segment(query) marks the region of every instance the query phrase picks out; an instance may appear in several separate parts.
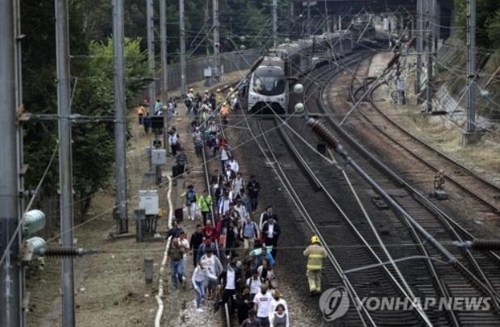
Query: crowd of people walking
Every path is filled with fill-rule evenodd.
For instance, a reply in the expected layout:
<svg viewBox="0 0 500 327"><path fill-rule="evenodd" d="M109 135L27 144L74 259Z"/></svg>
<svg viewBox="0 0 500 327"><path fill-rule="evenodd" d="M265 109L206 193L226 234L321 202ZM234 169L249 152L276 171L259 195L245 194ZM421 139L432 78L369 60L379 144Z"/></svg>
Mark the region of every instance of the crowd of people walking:
<svg viewBox="0 0 500 327"><path fill-rule="evenodd" d="M220 90L215 94L209 94L207 90L202 97L191 89L185 102L186 114L194 116L191 126L191 135L196 155L201 155L204 148L210 160L219 160L221 169L214 169L210 181L210 189L204 189L200 192L192 185L188 185L183 195L183 199L187 214L187 221L200 221L196 225L195 230L188 242L182 226L183 219L178 219L168 236L173 239L169 254L172 277L172 288L177 289L180 285L186 287L185 267L187 255L191 255L194 269L191 278L192 288L195 292L194 307L200 312L209 308L218 311L221 306L227 305L230 313L236 316L241 327L259 326L290 327L290 315L287 303L278 288L278 283L275 272L281 232L280 219L271 204L264 208L258 204L261 186L255 174L245 174L242 169L229 142L221 132L224 124L228 122L229 112L223 114L216 107L238 102L221 99ZM169 142L177 163L182 168L172 173L174 177L184 173L187 158L176 130L172 128L169 132ZM321 265L322 253L316 247L307 249L304 255L314 254L316 261L309 267L311 271ZM318 274L311 272L310 283L314 283L314 292L319 292ZM217 123L216 117L221 119L222 125Z"/></svg>

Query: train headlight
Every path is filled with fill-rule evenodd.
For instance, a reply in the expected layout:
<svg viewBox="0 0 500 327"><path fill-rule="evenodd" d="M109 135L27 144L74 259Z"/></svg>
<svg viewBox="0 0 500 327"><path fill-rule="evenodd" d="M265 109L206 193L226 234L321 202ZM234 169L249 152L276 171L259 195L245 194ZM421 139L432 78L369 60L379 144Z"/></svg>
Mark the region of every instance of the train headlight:
<svg viewBox="0 0 500 327"><path fill-rule="evenodd" d="M295 84L293 89L294 93L299 94L301 94L304 90L304 89L303 85L299 83L300 84Z"/></svg>
<svg viewBox="0 0 500 327"><path fill-rule="evenodd" d="M303 103L297 103L294 107L295 113L300 114L304 113L304 110L305 108Z"/></svg>

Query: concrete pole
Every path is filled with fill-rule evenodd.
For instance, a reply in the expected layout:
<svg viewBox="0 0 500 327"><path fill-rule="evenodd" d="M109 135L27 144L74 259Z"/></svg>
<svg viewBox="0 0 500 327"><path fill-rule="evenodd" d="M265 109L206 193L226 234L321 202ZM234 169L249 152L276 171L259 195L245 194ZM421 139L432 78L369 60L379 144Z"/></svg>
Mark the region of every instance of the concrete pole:
<svg viewBox="0 0 500 327"><path fill-rule="evenodd" d="M15 46L15 55L16 95L16 108L20 108L23 103L22 69L22 46L21 39L17 39ZM26 271L25 267L21 266L19 270L19 297L21 309L20 312L20 326L26 326L26 310L23 306L23 301L25 300L26 290L26 281L25 277ZM24 133L23 128L20 124L17 128L17 170L20 171L23 169L24 156L23 149L23 143ZM20 0L14 0L14 36L18 37L22 35L21 24L21 8ZM17 194L24 194L25 190L24 185L24 174L18 174L18 187ZM25 208L24 197L18 197L18 212L23 213ZM23 245L21 243L23 239L21 231L18 234L19 247ZM22 219L20 214L17 219Z"/></svg>
<svg viewBox="0 0 500 327"><path fill-rule="evenodd" d="M213 0L213 28L214 50L214 58L215 74L215 78L218 83L221 74L220 57L220 39L219 30L220 26L219 19L219 0Z"/></svg>
<svg viewBox="0 0 500 327"><path fill-rule="evenodd" d="M12 238L18 238L13 242L10 250L5 256L4 261L0 266L0 326L13 327L21 326L21 316L20 271L18 259L19 249L19 234L14 234L20 214L18 210L18 184L16 130L16 103L15 72L15 57L13 1L0 1L0 51L0 97L1 101L0 112L0 129L2 133L0 140L0 152L3 157L0 161L0 234L0 248L5 249ZM0 254L3 258L3 250Z"/></svg>
<svg viewBox="0 0 500 327"><path fill-rule="evenodd" d="M166 0L160 0L160 19L161 41L161 55L162 77L162 102L164 106L167 105L168 99L168 81L167 58L167 37ZM169 152L167 131L169 127L168 124L168 109L163 111L163 121L164 125L163 142L166 152L167 156Z"/></svg>
<svg viewBox="0 0 500 327"><path fill-rule="evenodd" d="M186 67L186 61L185 26L185 17L184 0L179 0L179 15L180 37L180 57L181 79L181 95L184 96L187 94Z"/></svg>
<svg viewBox="0 0 500 327"><path fill-rule="evenodd" d="M311 0L308 0L307 5L307 31L306 29L307 36L310 36L311 34Z"/></svg>
<svg viewBox="0 0 500 327"><path fill-rule="evenodd" d="M209 32L209 28L207 22L208 22L210 18L209 9L209 1L205 1L204 12L204 21L206 25L205 24L204 31L207 36ZM207 61L210 56L210 45L209 37L207 37L206 40L206 49Z"/></svg>
<svg viewBox="0 0 500 327"><path fill-rule="evenodd" d="M415 94L419 94L420 92L421 79L422 65L423 41L423 14L424 0L417 0L417 31L416 36L417 34L416 44L417 60L416 64L417 66L415 84Z"/></svg>
<svg viewBox="0 0 500 327"><path fill-rule="evenodd" d="M276 48L277 46L278 41L277 38L277 19L278 21L277 12L277 0L273 0L272 5L273 26L272 36L273 38L273 48Z"/></svg>
<svg viewBox="0 0 500 327"><path fill-rule="evenodd" d="M125 116L126 106L125 92L124 88L125 82L124 51L124 0L113 0L113 18L114 74L114 96L115 118L115 158L116 180L116 198L115 202L117 211L117 216L118 234L128 233L127 179L126 164L126 120Z"/></svg>
<svg viewBox="0 0 500 327"><path fill-rule="evenodd" d="M59 139L59 163L60 195L60 218L62 246L69 248L73 247L73 196L72 173L72 143L71 123L69 116L71 112L70 103L70 79L69 50L69 13L68 8L69 4L69 0L56 0L55 5L56 31L57 86L58 108L59 122L58 120ZM74 277L74 263L72 257L62 258L62 327L75 327Z"/></svg>
<svg viewBox="0 0 500 327"><path fill-rule="evenodd" d="M426 33L428 34L427 43L427 72L426 95L426 112L431 113L433 109L432 102L432 98L433 94L432 89L433 65L433 34L432 30L433 28L432 24L433 0L427 0L428 4L427 9L427 24Z"/></svg>
<svg viewBox="0 0 500 327"><path fill-rule="evenodd" d="M155 113L155 104L156 100L155 87L155 76L156 78L155 69L154 46L154 15L153 0L147 0L147 34L148 44L147 48L148 52L148 63L149 71L150 75L153 80L149 86L149 97L150 99L149 104L149 112L152 117Z"/></svg>
<svg viewBox="0 0 500 327"><path fill-rule="evenodd" d="M475 117L476 87L475 77L476 71L476 0L467 0L467 21L468 25L467 34L467 71L469 84L467 101L468 115L467 124L466 133L474 133L476 129Z"/></svg>

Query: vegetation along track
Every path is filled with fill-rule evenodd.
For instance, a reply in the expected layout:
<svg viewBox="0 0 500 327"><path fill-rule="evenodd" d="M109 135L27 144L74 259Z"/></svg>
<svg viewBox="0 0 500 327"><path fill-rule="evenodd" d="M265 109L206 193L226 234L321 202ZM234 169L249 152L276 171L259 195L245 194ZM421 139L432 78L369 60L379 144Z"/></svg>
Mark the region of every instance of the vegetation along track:
<svg viewBox="0 0 500 327"><path fill-rule="evenodd" d="M498 269L498 264L496 260L492 262L487 256L470 254L465 250L451 248L452 254L459 259L455 265L456 269L452 269L448 266L431 265L430 262L412 267L412 273L417 274L417 270L425 267L433 271L434 277L429 274L424 279L435 285L441 297L454 296L477 296L483 294L492 295L496 300L494 290L499 283L495 276ZM431 203L425 201L426 197L415 195L413 188L401 189L399 180L395 190L392 182L370 167L371 165L362 158L356 161L365 161L365 164L379 183L387 188L393 188L391 195L397 199L411 215L417 217L419 222L442 242L460 239L459 234L464 234L464 230L459 228L457 224ZM447 315L451 325L463 325L473 320L483 325L491 323L495 324L498 319L492 312L468 313L448 311ZM406 219L391 219L394 228L399 229L398 234L410 230ZM418 250L421 254L439 257L439 253L431 245L418 246ZM421 282L423 277L416 276L414 285L420 294L427 296L425 286ZM313 109L318 102L309 101L307 106L312 115L316 113ZM412 231L410 239L417 239L418 235ZM392 253L399 253L399 258L402 253L396 249L391 248ZM349 144L357 143L350 137ZM379 162L376 166L388 168ZM395 180L395 174L391 171L391 178ZM376 162L376 158L370 158L371 163ZM410 192L418 200L417 202L411 197ZM427 207L432 208L423 209L421 202ZM345 138L345 131L339 129ZM431 216L427 210L435 213ZM368 157L366 149L364 156ZM440 220L436 219L434 215L438 216ZM324 107L324 102L319 102Z"/></svg>

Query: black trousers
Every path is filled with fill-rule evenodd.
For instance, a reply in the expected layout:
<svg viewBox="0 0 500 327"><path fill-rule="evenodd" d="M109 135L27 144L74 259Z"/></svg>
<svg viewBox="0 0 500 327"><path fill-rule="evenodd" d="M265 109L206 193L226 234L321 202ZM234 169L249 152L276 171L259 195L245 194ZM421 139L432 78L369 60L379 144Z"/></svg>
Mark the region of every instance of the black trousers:
<svg viewBox="0 0 500 327"><path fill-rule="evenodd" d="M271 253L272 257L276 260L277 252L277 239L273 238L267 238L266 236L265 240L266 246L273 246Z"/></svg>
<svg viewBox="0 0 500 327"><path fill-rule="evenodd" d="M236 295L236 290L232 290L224 289L222 299L222 305L229 302L229 307L230 313L233 313L234 312L236 308L236 304L234 298L235 293Z"/></svg>

